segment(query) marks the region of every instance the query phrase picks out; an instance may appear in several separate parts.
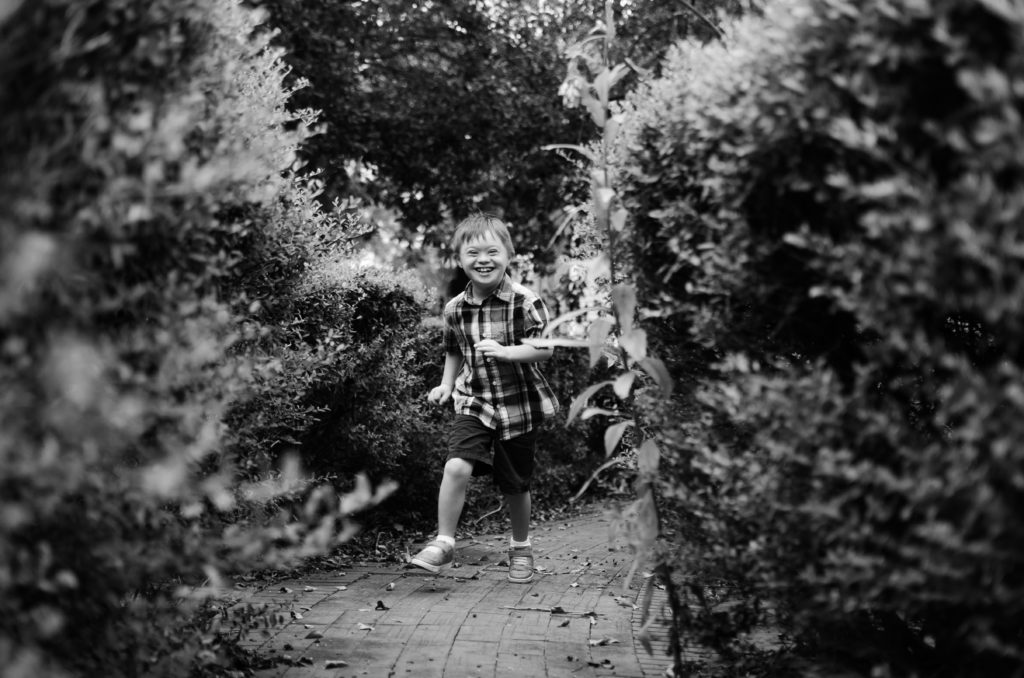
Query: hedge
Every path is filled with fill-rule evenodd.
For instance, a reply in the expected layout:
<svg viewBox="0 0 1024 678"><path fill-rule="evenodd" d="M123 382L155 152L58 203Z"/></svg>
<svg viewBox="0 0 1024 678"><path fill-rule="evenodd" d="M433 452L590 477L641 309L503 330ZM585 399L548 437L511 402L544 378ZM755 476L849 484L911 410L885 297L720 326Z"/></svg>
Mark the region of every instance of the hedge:
<svg viewBox="0 0 1024 678"><path fill-rule="evenodd" d="M807 674L980 676L1012 675L1024 666L1024 554L1020 510L1024 504L1022 392L1024 145L1024 14L1015 4L967 1L850 3L842 0L795 0L769 4L765 20L746 19L730 27L726 44L676 46L661 77L642 86L627 108L618 172L633 220L630 226L644 295L673 315L662 327L688 377L685 402L656 412L668 461L660 490L678 529L661 554L685 573L701 612L684 632L735 651L747 630L774 609L773 620L814 663L801 665ZM726 611L701 588L718 577L728 581L739 600Z"/></svg>
<svg viewBox="0 0 1024 678"><path fill-rule="evenodd" d="M253 390L256 376L272 372L287 324L281 301L300 283L308 263L330 252L344 256L345 214L319 208L316 183L296 180L291 172L299 145L313 132L314 112L286 110L285 66L259 27L261 16L233 1L48 0L7 4L0 20L0 347L0 660L4 676L177 675L230 666L233 637L264 614L257 609L220 617L210 599L232 572L293 562L304 554L323 552L348 533L336 493L329 486L313 492L293 462L246 479L225 451L247 433L225 428L225 412ZM259 504L274 509L266 522L232 522ZM349 504L368 505L380 499L364 483ZM256 452L237 443L235 451L250 458Z"/></svg>

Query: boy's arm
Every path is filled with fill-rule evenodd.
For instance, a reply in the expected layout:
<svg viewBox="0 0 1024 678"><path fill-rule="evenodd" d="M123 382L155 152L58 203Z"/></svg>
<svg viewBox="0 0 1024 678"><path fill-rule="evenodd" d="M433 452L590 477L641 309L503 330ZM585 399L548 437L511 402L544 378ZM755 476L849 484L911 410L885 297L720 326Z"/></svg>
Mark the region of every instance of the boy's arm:
<svg viewBox="0 0 1024 678"><path fill-rule="evenodd" d="M454 388L455 381L462 367L463 361L463 356L461 352L446 352L446 355L442 380L442 385L447 385L450 390Z"/></svg>
<svg viewBox="0 0 1024 678"><path fill-rule="evenodd" d="M524 344L512 346L504 346L493 340L483 340L474 346L483 356L492 358L500 361L524 363L529 362L540 362L549 359L553 353L552 348L537 348Z"/></svg>
<svg viewBox="0 0 1024 678"><path fill-rule="evenodd" d="M439 404L443 404L450 399L454 388L455 380L461 370L463 362L463 357L461 353L450 352L446 352L446 356L441 384L433 389L428 396L428 400L433 403Z"/></svg>
<svg viewBox="0 0 1024 678"><path fill-rule="evenodd" d="M517 344L510 346L504 346L493 340L483 340L475 345L476 350L486 357L501 361L521 363L534 363L548 360L553 354L553 348L539 348L524 344ZM536 298L524 304L525 330L525 337L534 337L539 338L548 322L548 311L542 300Z"/></svg>

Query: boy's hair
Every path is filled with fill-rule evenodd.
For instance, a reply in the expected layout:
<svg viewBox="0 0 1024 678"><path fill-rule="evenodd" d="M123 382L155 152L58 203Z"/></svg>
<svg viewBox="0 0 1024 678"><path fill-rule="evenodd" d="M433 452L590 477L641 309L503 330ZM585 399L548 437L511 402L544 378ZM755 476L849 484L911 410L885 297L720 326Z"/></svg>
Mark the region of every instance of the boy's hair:
<svg viewBox="0 0 1024 678"><path fill-rule="evenodd" d="M488 234L492 234L497 237L509 253L510 258L514 256L515 252L507 224L495 215L484 213L478 213L469 216L459 223L452 238L451 245L457 257L462 246L466 243Z"/></svg>

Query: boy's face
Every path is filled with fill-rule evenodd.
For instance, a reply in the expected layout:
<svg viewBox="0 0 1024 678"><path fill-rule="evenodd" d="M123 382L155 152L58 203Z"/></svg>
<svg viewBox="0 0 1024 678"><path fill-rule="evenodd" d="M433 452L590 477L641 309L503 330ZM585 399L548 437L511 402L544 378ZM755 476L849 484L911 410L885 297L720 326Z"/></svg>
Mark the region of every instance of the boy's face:
<svg viewBox="0 0 1024 678"><path fill-rule="evenodd" d="M499 238L494 233L485 233L480 236L464 243L460 248L459 254L460 264L472 283L477 294L481 296L488 294L499 286L509 265L510 254Z"/></svg>

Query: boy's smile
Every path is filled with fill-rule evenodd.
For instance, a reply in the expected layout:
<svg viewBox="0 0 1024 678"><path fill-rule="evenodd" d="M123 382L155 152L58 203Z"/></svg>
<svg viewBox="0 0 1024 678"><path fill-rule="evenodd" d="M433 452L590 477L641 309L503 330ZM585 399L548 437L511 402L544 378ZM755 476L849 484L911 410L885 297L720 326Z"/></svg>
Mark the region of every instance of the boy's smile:
<svg viewBox="0 0 1024 678"><path fill-rule="evenodd" d="M480 299L485 298L501 284L509 264L509 253L497 236L491 233L486 233L481 236L462 245L459 254L460 264L472 283L474 296Z"/></svg>

